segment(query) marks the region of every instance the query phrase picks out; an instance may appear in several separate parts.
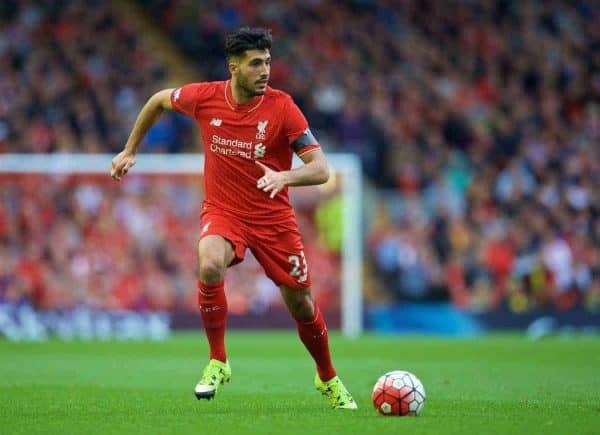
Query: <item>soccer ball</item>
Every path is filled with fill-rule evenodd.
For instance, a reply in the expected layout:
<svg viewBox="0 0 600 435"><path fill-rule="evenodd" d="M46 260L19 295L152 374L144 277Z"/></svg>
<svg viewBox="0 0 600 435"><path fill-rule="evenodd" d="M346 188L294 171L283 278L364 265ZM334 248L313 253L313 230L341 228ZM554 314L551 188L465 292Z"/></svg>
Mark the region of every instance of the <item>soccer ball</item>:
<svg viewBox="0 0 600 435"><path fill-rule="evenodd" d="M380 414L388 416L417 416L422 412L426 395L425 390L420 380L410 372L397 370L389 372L381 376L374 385L372 396L373 405Z"/></svg>

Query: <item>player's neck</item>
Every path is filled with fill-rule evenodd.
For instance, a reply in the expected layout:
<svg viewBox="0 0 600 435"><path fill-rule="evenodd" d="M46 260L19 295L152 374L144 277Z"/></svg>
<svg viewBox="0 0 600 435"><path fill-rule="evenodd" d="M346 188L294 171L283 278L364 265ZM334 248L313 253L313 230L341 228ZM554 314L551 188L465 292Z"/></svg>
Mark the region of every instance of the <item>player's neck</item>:
<svg viewBox="0 0 600 435"><path fill-rule="evenodd" d="M257 95L250 94L243 89L243 88L238 85L234 78L232 78L229 83L232 96L235 104L241 105L248 104L254 101Z"/></svg>

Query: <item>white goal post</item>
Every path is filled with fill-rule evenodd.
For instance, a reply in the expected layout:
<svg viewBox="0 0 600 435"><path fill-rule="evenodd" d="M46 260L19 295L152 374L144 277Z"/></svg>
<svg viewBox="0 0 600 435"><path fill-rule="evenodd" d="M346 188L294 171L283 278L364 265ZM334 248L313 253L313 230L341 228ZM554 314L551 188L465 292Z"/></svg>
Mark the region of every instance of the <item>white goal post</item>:
<svg viewBox="0 0 600 435"><path fill-rule="evenodd" d="M341 269L341 326L342 334L347 337L356 337L363 332L363 319L362 266L363 246L361 222L362 196L362 174L360 161L356 155L339 153L328 153L327 158L333 171L342 174L341 181L343 228ZM113 155L109 154L0 154L0 174L20 173L43 174L109 174ZM138 156L134 173L157 174L202 174L204 165L204 156L200 154L147 154L143 153ZM296 158L294 165L298 165L300 161Z"/></svg>

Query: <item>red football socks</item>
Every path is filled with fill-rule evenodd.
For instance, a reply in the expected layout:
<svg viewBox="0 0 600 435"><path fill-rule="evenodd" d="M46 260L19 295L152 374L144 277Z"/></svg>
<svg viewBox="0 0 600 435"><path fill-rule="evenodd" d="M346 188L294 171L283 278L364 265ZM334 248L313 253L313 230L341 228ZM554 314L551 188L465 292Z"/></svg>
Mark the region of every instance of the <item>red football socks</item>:
<svg viewBox="0 0 600 435"><path fill-rule="evenodd" d="M325 321L316 303L314 305L314 319L308 322L296 320L298 333L301 340L313 358L316 363L318 375L322 381L327 381L336 376L336 372L332 364L329 348L328 339L328 335Z"/></svg>
<svg viewBox="0 0 600 435"><path fill-rule="evenodd" d="M203 322L210 349L210 359L215 359L226 363L225 339L224 341L227 310L227 302L225 294L223 282L212 285L207 285L198 280L198 301Z"/></svg>

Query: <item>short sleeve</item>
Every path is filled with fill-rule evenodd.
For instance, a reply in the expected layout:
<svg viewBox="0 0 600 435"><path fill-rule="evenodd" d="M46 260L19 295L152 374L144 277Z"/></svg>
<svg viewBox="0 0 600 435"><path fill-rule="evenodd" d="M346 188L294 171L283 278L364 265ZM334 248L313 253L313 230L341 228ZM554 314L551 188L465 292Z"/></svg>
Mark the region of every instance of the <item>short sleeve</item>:
<svg viewBox="0 0 600 435"><path fill-rule="evenodd" d="M198 105L210 97L210 91L211 87L209 82L203 82L201 83L195 83L187 84L181 87L174 89L171 95L171 102L173 109L180 113L194 118Z"/></svg>
<svg viewBox="0 0 600 435"><path fill-rule="evenodd" d="M319 144L309 128L307 121L301 111L295 103L291 99L285 114L285 119L284 130L290 144L297 155L301 156L301 155L314 150L320 148Z"/></svg>

